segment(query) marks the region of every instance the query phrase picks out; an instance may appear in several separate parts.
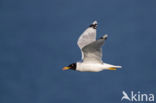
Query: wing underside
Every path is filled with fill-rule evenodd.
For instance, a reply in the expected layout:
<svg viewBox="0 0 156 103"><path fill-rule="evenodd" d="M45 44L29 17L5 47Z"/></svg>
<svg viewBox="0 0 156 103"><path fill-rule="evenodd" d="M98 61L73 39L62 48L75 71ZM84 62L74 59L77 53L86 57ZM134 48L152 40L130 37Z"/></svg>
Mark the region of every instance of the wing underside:
<svg viewBox="0 0 156 103"><path fill-rule="evenodd" d="M107 35L104 35L104 36L96 41L93 42L89 44L83 48L82 47L82 51L84 55L83 62L91 62L96 63L94 62L103 63L102 58L102 47L104 43L105 39L106 41Z"/></svg>
<svg viewBox="0 0 156 103"><path fill-rule="evenodd" d="M81 49L81 53L82 51L82 48L91 43L95 41L96 41L96 33L97 21L94 21L81 35L79 38L77 43L80 49ZM82 59L83 59L84 55L83 54L82 52Z"/></svg>

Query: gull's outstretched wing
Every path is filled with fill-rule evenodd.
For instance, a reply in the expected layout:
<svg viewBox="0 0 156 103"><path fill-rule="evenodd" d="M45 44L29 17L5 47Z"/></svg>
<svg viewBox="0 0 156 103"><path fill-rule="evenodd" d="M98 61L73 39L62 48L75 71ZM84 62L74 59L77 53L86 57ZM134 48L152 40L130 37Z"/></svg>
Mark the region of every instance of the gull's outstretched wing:
<svg viewBox="0 0 156 103"><path fill-rule="evenodd" d="M105 40L107 39L108 35L104 35L104 36L97 40L93 42L82 48L82 51L84 55L83 62L100 63L103 63L102 58L102 45L103 45Z"/></svg>
<svg viewBox="0 0 156 103"><path fill-rule="evenodd" d="M82 48L91 43L95 41L96 41L96 33L97 21L94 21L81 35L79 38L77 43L79 47L81 50L82 56L82 60L84 56L82 52Z"/></svg>

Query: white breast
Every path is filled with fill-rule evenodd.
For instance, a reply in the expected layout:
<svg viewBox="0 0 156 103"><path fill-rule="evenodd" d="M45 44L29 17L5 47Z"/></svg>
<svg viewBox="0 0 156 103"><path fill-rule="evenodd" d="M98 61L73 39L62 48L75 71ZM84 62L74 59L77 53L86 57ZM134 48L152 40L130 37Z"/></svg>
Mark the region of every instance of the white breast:
<svg viewBox="0 0 156 103"><path fill-rule="evenodd" d="M82 63L78 62L77 65L76 71L77 69L77 71L86 72L97 72L101 71L105 69L105 66L103 64L93 63Z"/></svg>

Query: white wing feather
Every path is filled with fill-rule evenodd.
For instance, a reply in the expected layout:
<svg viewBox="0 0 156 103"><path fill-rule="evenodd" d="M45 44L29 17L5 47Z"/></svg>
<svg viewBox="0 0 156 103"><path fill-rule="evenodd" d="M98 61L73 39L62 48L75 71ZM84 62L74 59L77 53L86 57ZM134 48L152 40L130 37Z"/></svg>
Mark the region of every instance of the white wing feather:
<svg viewBox="0 0 156 103"><path fill-rule="evenodd" d="M83 32L79 38L77 43L79 47L81 50L82 56L82 60L84 56L83 54L82 49L82 48L91 43L95 41L96 41L96 31L97 21L95 21L89 26L91 27L89 27Z"/></svg>
<svg viewBox="0 0 156 103"><path fill-rule="evenodd" d="M97 40L93 42L82 48L82 51L84 55L83 62L85 62L90 63L88 62L93 63L103 63L102 58L102 47L104 43L105 39L106 40L108 35L104 35L104 36Z"/></svg>

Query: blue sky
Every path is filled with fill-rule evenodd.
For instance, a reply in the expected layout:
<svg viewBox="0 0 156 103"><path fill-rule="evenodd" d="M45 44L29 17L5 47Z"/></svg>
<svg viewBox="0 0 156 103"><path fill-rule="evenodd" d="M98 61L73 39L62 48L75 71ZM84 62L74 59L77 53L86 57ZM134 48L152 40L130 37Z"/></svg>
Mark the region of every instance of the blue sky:
<svg viewBox="0 0 156 103"><path fill-rule="evenodd" d="M69 0L65 1L61 0L1 0L0 7L0 76L1 83L0 88L0 103L60 103L64 102L73 103L84 103L82 102L91 103L116 103L120 102L122 95L122 91L124 90L128 92L133 91L139 91L143 93L155 93L156 81L155 71L156 51L155 45L156 31L155 29L156 25L156 10L155 5L156 1L152 0L95 0ZM81 54L77 44L77 40L80 35L94 20L98 20L97 37L99 37L106 33L109 35L108 39L103 48L103 62L110 63L116 65L121 65L124 67L116 71L104 71L97 73L90 73L86 72L84 73L72 71L61 71L62 67L77 61L81 60Z"/></svg>

